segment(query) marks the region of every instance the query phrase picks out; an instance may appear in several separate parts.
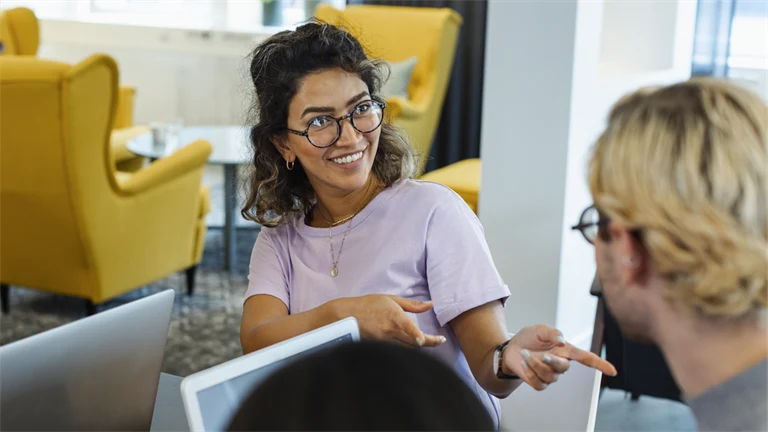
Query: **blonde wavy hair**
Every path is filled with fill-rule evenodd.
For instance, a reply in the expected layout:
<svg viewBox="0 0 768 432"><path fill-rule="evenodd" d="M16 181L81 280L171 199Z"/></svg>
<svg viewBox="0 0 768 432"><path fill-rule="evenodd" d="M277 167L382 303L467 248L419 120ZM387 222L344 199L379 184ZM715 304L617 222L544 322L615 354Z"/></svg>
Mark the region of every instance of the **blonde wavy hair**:
<svg viewBox="0 0 768 432"><path fill-rule="evenodd" d="M611 110L607 128L596 143L589 169L590 188L597 207L613 220L630 229L637 230L656 268L668 282L668 297L712 317L739 318L765 309L768 304L768 172L768 107L758 96L734 84L710 78L697 78L671 86L644 89L624 97Z"/></svg>

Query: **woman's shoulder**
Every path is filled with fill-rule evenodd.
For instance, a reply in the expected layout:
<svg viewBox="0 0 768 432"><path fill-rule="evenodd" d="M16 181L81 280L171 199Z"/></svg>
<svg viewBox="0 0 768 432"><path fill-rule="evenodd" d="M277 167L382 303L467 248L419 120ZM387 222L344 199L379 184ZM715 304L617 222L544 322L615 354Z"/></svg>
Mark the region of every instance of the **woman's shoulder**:
<svg viewBox="0 0 768 432"><path fill-rule="evenodd" d="M272 226L261 226L259 231L259 237L263 237L267 240L273 242L278 242L281 240L290 238L294 236L297 230L297 224L303 220L303 216L299 214L289 214L282 219L278 225Z"/></svg>
<svg viewBox="0 0 768 432"><path fill-rule="evenodd" d="M459 204L466 206L462 198L456 192L444 185L432 182L412 179L408 179L402 181L394 186L398 191L397 195L403 200L408 202L409 204L432 208L439 207L451 206Z"/></svg>

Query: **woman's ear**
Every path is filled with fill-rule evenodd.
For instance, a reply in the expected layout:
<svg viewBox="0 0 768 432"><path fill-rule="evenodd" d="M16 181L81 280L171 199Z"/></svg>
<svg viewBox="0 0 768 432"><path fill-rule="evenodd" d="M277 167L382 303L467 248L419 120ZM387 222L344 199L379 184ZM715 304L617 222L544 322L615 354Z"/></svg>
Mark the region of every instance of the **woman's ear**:
<svg viewBox="0 0 768 432"><path fill-rule="evenodd" d="M270 140L277 150L283 157L287 162L292 162L296 160L296 154L291 150L286 141L284 137L276 136L271 136Z"/></svg>

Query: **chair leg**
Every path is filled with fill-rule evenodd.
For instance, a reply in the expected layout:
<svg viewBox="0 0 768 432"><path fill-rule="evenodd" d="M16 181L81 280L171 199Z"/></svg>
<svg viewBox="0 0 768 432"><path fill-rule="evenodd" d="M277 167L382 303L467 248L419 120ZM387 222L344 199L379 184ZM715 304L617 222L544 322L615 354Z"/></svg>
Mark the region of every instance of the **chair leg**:
<svg viewBox="0 0 768 432"><path fill-rule="evenodd" d="M640 396L640 394L636 393L631 393L631 401L636 402L639 400Z"/></svg>
<svg viewBox="0 0 768 432"><path fill-rule="evenodd" d="M187 295L192 296L194 292L195 280L196 273L198 265L194 265L186 269Z"/></svg>
<svg viewBox="0 0 768 432"><path fill-rule="evenodd" d="M9 309L10 305L9 302L10 286L7 284L0 284L0 301L2 312L6 314L9 313Z"/></svg>
<svg viewBox="0 0 768 432"><path fill-rule="evenodd" d="M97 306L90 300L86 299L85 301L84 299L85 304L86 314L87 316L91 316L95 314L97 311Z"/></svg>

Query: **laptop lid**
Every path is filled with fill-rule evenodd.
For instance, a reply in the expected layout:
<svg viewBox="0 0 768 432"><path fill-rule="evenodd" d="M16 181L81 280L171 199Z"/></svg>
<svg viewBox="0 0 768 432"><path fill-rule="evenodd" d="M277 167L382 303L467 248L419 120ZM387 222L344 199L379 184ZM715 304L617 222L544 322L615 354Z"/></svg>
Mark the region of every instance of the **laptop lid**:
<svg viewBox="0 0 768 432"><path fill-rule="evenodd" d="M187 377L182 381L181 391L187 417L191 431L224 431L242 403L248 397L255 387L277 369L307 354L342 343L359 341L359 330L355 318L348 318L210 368Z"/></svg>
<svg viewBox="0 0 768 432"><path fill-rule="evenodd" d="M175 294L173 290L167 290L27 338L7 345L0 348L0 430L78 430L121 430L148 431L150 427L165 345Z"/></svg>
<svg viewBox="0 0 768 432"><path fill-rule="evenodd" d="M570 369L544 391L539 392L524 383L502 402L502 429L513 431L594 431L602 376L600 372L572 361Z"/></svg>

